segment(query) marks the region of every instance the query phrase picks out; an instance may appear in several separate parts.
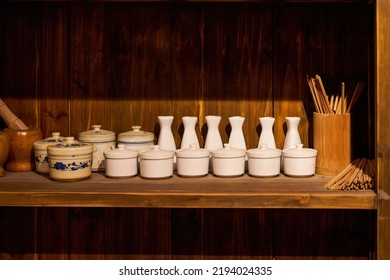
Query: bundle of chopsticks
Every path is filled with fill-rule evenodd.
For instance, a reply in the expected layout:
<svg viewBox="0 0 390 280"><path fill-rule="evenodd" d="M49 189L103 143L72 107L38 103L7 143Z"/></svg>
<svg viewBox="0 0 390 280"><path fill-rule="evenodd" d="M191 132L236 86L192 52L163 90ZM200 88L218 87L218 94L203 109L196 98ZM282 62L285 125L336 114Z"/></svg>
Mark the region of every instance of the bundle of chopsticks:
<svg viewBox="0 0 390 280"><path fill-rule="evenodd" d="M374 159L358 158L353 161L339 174L324 186L328 189L333 190L362 190L373 189L374 185L376 165Z"/></svg>
<svg viewBox="0 0 390 280"><path fill-rule="evenodd" d="M347 82L347 87L343 81L341 84L341 90L336 94L328 95L325 90L321 77L319 75L315 75L315 77L311 77L307 76L307 80L314 103L315 109L317 113L332 114L339 114L350 113L353 106L356 102L362 91L364 89L365 83L356 81Z"/></svg>

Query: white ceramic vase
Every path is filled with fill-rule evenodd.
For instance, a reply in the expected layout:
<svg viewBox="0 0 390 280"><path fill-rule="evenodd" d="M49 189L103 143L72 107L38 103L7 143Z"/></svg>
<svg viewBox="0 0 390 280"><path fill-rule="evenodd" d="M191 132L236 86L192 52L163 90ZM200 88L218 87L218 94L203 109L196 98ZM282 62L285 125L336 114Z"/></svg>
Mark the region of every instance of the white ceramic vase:
<svg viewBox="0 0 390 280"><path fill-rule="evenodd" d="M158 140L158 145L161 150L174 151L176 150L176 146L171 127L174 117L172 116L158 116L158 120L160 127L160 132Z"/></svg>
<svg viewBox="0 0 390 280"><path fill-rule="evenodd" d="M229 117L229 122L231 126L231 132L229 138L229 142L230 147L240 149L246 150L246 146L245 139L242 128L245 118L241 116L232 116L234 117Z"/></svg>
<svg viewBox="0 0 390 280"><path fill-rule="evenodd" d="M270 148L276 149L276 146L273 131L273 127L275 119L272 117L260 117L259 119L262 129L259 139L258 146L258 148L260 148L262 144L266 144L267 147Z"/></svg>
<svg viewBox="0 0 390 280"><path fill-rule="evenodd" d="M219 124L221 120L221 116L218 116L210 115L205 117L207 125L208 130L206 136L204 148L209 150L210 151L214 151L223 148L223 144L219 130Z"/></svg>
<svg viewBox="0 0 390 280"><path fill-rule="evenodd" d="M287 131L283 148L283 150L289 149L298 147L296 146L302 143L301 142L301 141L298 129L299 124L300 120L300 117L286 117L286 119Z"/></svg>
<svg viewBox="0 0 390 280"><path fill-rule="evenodd" d="M199 141L195 130L195 126L198 118L193 116L185 116L181 118L183 123L184 129L183 137L182 139L180 149L185 149L189 148L191 144L195 144L195 148L200 148Z"/></svg>

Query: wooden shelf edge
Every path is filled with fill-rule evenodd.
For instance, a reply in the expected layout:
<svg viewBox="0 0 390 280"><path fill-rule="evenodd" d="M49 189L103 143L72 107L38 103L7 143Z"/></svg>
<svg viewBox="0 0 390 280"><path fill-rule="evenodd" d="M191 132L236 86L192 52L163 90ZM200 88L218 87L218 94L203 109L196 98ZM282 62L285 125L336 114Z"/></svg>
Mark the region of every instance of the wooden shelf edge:
<svg viewBox="0 0 390 280"><path fill-rule="evenodd" d="M377 196L374 191L327 191L322 185L331 179L317 176L309 178L289 178L282 175L276 178L255 178L245 175L238 178L217 178L211 175L200 178L181 178L176 176L165 180L147 180L140 178L132 178L120 180L107 178L102 174L92 174L90 179L83 181L70 183L56 182L45 176L39 175L33 172L29 172L21 174L9 173L4 177L0 179L0 206L39 207L121 207L144 208L296 208L319 209L377 209Z"/></svg>

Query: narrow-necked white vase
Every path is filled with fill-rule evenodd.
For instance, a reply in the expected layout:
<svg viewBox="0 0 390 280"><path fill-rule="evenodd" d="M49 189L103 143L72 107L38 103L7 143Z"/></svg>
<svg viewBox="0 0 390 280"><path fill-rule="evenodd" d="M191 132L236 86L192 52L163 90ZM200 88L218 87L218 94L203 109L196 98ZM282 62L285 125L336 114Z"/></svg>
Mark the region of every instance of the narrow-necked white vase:
<svg viewBox="0 0 390 280"><path fill-rule="evenodd" d="M219 130L219 125L221 120L221 116L218 116L210 115L205 117L207 125L207 134L206 136L204 148L209 150L210 151L214 151L223 148L223 144Z"/></svg>
<svg viewBox="0 0 390 280"><path fill-rule="evenodd" d="M176 151L176 146L173 134L171 128L172 123L174 118L173 116L158 116L158 120L160 127L160 133L158 139L158 145L161 150L174 151Z"/></svg>
<svg viewBox="0 0 390 280"><path fill-rule="evenodd" d="M299 117L286 117L287 132L286 135L284 143L283 150L289 149L298 147L296 146L302 143L301 142L301 141L298 129L299 123L301 118Z"/></svg>
<svg viewBox="0 0 390 280"><path fill-rule="evenodd" d="M229 122L231 126L231 132L229 138L229 142L230 147L240 149L246 150L246 146L245 139L242 128L245 118L241 116L232 116L234 117L229 117Z"/></svg>
<svg viewBox="0 0 390 280"><path fill-rule="evenodd" d="M189 148L191 144L195 144L195 148L200 148L199 141L195 130L195 126L198 118L194 116L185 116L181 118L183 123L184 129L183 137L182 139L180 149L185 149Z"/></svg>
<svg viewBox="0 0 390 280"><path fill-rule="evenodd" d="M260 117L259 119L262 129L259 139L258 146L258 148L261 148L261 145L264 144L269 148L277 149L276 148L276 146L273 131L273 127L275 119L272 117Z"/></svg>

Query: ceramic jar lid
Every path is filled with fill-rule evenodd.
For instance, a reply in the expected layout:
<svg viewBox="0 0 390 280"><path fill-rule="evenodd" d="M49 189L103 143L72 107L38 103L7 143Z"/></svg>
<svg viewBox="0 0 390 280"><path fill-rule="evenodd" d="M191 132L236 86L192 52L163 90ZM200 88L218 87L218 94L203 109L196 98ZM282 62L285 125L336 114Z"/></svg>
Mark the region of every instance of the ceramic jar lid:
<svg viewBox="0 0 390 280"><path fill-rule="evenodd" d="M51 137L46 138L42 140L34 142L34 149L42 150L46 151L47 150L47 146L52 145L53 145L64 142L65 141L65 137L61 137L60 134L60 132L53 132Z"/></svg>
<svg viewBox="0 0 390 280"><path fill-rule="evenodd" d="M309 148L303 148L303 144L299 144L294 148L288 149L283 151L283 155L284 157L299 158L304 158L313 157L317 156L317 150Z"/></svg>
<svg viewBox="0 0 390 280"><path fill-rule="evenodd" d="M282 152L278 149L269 148L268 149L267 144L262 144L261 143L260 148L251 149L247 151L247 153L248 157L255 158L274 158L281 157Z"/></svg>
<svg viewBox="0 0 390 280"><path fill-rule="evenodd" d="M132 131L123 132L118 135L118 141L122 142L131 143L144 143L153 142L154 140L154 135L153 133L140 130L142 126L132 126Z"/></svg>
<svg viewBox="0 0 390 280"><path fill-rule="evenodd" d="M195 143L191 143L189 148L183 149L176 151L176 156L182 158L198 158L209 157L210 155L210 154L209 150L201 148L197 148Z"/></svg>
<svg viewBox="0 0 390 280"><path fill-rule="evenodd" d="M173 151L169 151L160 149L159 146L160 145L154 145L151 150L146 151L139 154L141 160L142 159L166 159L173 158L175 152Z"/></svg>
<svg viewBox="0 0 390 280"><path fill-rule="evenodd" d="M244 157L246 154L246 150L242 149L233 148L229 145L231 144L224 143L224 148L211 152L213 158L214 157L223 158L227 158Z"/></svg>
<svg viewBox="0 0 390 280"><path fill-rule="evenodd" d="M74 137L66 137L64 142L56 144L57 145L49 145L47 148L49 155L66 156L73 155L88 154L92 154L93 152L93 144L85 143L80 142L74 139Z"/></svg>
<svg viewBox="0 0 390 280"><path fill-rule="evenodd" d="M106 159L125 159L134 158L138 156L138 153L135 151L128 149L126 149L124 144L118 144L118 147L115 149L104 152L104 155Z"/></svg>
<svg viewBox="0 0 390 280"><path fill-rule="evenodd" d="M101 129L101 125L92 125L93 129L94 130L90 130L79 133L79 140L82 142L94 143L103 142L115 141L115 132Z"/></svg>

